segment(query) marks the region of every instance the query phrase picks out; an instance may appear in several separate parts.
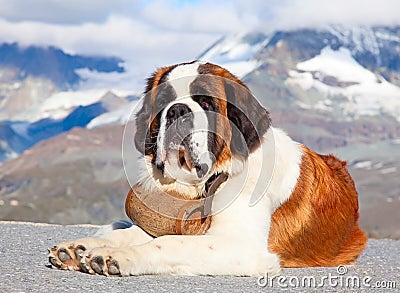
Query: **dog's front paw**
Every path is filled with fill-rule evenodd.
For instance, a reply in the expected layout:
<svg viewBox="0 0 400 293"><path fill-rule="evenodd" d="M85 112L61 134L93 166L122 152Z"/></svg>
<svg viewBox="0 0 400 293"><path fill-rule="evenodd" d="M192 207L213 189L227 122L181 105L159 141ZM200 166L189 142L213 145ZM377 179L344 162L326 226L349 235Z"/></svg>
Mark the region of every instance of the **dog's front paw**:
<svg viewBox="0 0 400 293"><path fill-rule="evenodd" d="M89 251L81 258L80 265L83 271L92 274L96 274L108 276L128 276L133 274L132 271L135 266L135 263L132 258L131 252L125 249L111 248L96 248L90 251Z"/></svg>
<svg viewBox="0 0 400 293"><path fill-rule="evenodd" d="M48 248L49 256L49 262L55 267L59 269L70 270L79 270L81 269L80 265L80 261L84 253L88 249L84 245L80 244L76 244L72 242L63 242L49 249Z"/></svg>
<svg viewBox="0 0 400 293"><path fill-rule="evenodd" d="M112 245L110 241L98 238L84 238L78 240L60 243L52 248L48 249L49 255L49 262L55 267L59 269L70 270L82 270L81 264L81 260L85 253L95 247L103 247Z"/></svg>

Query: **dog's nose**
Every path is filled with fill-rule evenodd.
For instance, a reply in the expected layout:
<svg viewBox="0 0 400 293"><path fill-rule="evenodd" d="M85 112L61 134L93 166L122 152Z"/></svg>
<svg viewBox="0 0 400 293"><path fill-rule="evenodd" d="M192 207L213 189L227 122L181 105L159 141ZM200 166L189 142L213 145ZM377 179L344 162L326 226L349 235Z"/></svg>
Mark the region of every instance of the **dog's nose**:
<svg viewBox="0 0 400 293"><path fill-rule="evenodd" d="M179 118L191 112L190 108L186 105L181 103L177 103L177 104L172 105L168 110L166 115L169 122L171 123L178 119Z"/></svg>
<svg viewBox="0 0 400 293"><path fill-rule="evenodd" d="M201 163L203 164L197 165L195 166L196 172L199 178L203 178L207 172L208 172L209 168L207 164Z"/></svg>

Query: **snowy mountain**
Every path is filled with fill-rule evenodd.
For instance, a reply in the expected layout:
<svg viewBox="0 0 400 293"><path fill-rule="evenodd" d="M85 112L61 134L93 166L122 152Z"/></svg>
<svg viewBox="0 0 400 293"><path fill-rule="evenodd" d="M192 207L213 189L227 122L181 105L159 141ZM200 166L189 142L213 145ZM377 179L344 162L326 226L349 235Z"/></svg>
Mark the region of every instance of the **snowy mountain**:
<svg viewBox="0 0 400 293"><path fill-rule="evenodd" d="M238 34L222 38L219 40L207 50L198 57L198 59L212 62L226 68L236 75L242 77L256 69L260 63L260 62L253 57L257 52L267 45L269 40L268 37L260 33L256 33L254 36L250 33L245 34Z"/></svg>
<svg viewBox="0 0 400 293"><path fill-rule="evenodd" d="M66 53L59 49L52 47L45 48L32 46L28 47L21 47L16 44L1 44L0 49L0 162L15 157L38 142L67 131L74 127L85 127L94 117L126 107L135 97L132 93L106 89L93 89L79 90L80 83L85 81L85 77L80 76L81 70L99 72L105 75L108 73L119 74L124 72L121 59L113 57L99 57L72 55Z"/></svg>
<svg viewBox="0 0 400 293"><path fill-rule="evenodd" d="M199 59L214 62L228 68L233 72L242 77L264 64L268 64L271 59L281 59L275 54L279 53L279 48L286 46L290 53L287 57L301 62L317 56L323 48L328 47L335 51L342 47L348 49L355 60L362 66L370 70L379 72L386 80L395 81L399 86L400 58L398 52L400 44L400 27L349 27L337 25L329 26L324 29L304 29L288 31L276 31L271 33L253 32L230 35L221 38L207 50L198 57Z"/></svg>
<svg viewBox="0 0 400 293"><path fill-rule="evenodd" d="M400 136L400 54L400 27L357 27L330 26L320 29L304 29L289 31L279 31L268 33L253 32L228 36L221 39L200 56L199 59L218 63L244 79L264 105L271 110L275 123L288 130L299 140L307 143L318 150L324 151L357 142L374 142Z"/></svg>
<svg viewBox="0 0 400 293"><path fill-rule="evenodd" d="M320 54L311 59L301 62L296 65L296 70L289 70L288 84L297 85L306 91L316 90L321 93L321 100L307 103L298 101L298 105L307 109L312 108L330 112L334 111L333 107L338 107L337 111L343 118L353 120L363 115L367 116L386 115L392 116L400 122L400 87L388 82L384 77L369 70L362 66L353 58L349 49L342 47L335 51L329 47L325 47ZM342 98L347 96L347 100Z"/></svg>
<svg viewBox="0 0 400 293"><path fill-rule="evenodd" d="M21 47L17 43L9 44L5 44L0 45L0 67L15 68L18 72L18 79L22 80L29 76L42 77L51 81L60 87L68 88L79 83L81 78L77 72L77 70L86 68L93 71L102 72L119 72L121 73L125 71L124 67L122 66L123 60L115 57L99 57L75 55L68 54L57 48L53 47L39 47L35 46Z"/></svg>
<svg viewBox="0 0 400 293"><path fill-rule="evenodd" d="M132 96L115 95L112 91L100 91L95 91L73 92L68 94L65 92L58 93L52 96L43 104L42 115L41 119L30 121L6 121L0 122L0 162L17 156L37 143L68 131L75 127L86 127L91 128L114 124L123 124L128 120L130 112L136 102L130 102ZM104 116L109 118L105 120Z"/></svg>

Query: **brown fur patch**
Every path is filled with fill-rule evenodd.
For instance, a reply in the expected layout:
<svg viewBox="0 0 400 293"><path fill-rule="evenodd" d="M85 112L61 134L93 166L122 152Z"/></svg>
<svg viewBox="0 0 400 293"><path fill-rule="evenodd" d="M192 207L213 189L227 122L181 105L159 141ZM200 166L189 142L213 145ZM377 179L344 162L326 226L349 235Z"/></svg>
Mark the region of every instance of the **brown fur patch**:
<svg viewBox="0 0 400 293"><path fill-rule="evenodd" d="M149 79L147 91L151 91L150 97L150 101L151 105L155 105L156 103L155 99L156 99L157 94L158 90L158 87L163 76L168 72L175 68L178 65L174 65L172 66L164 67L157 70L153 76ZM157 114L155 111L156 107L152 107L153 111L152 116L150 120L151 122L150 129L151 133L155 133L157 128L158 128L158 123L157 119L154 119Z"/></svg>
<svg viewBox="0 0 400 293"><path fill-rule="evenodd" d="M221 83L221 89L220 97L225 97L219 99L219 114L216 118L216 131L217 135L216 138L218 144L223 145L222 151L220 153L216 161L216 166L217 168L222 164L230 160L232 155L230 149L229 144L232 138L232 130L229 121L227 117L227 103L224 90L223 91L223 86Z"/></svg>
<svg viewBox="0 0 400 293"><path fill-rule="evenodd" d="M320 155L303 146L304 152L302 161L299 180L290 198L273 213L269 238L269 249L279 255L283 267L335 266L343 264L348 264L355 260L365 247L367 239L363 232L358 228L358 198L354 183L345 167L346 164L332 155L326 156Z"/></svg>
<svg viewBox="0 0 400 293"><path fill-rule="evenodd" d="M248 88L241 80L231 73L225 69L217 65L209 63L206 63L199 66L199 73L202 74L209 74L219 76L230 80L234 82L235 83L239 84L248 90Z"/></svg>
<svg viewBox="0 0 400 293"><path fill-rule="evenodd" d="M219 97L225 97L225 100L230 103L227 107L227 111L226 116L233 122L240 119L240 123L234 123L243 135L245 140L246 140L248 152L252 152L259 147L260 143L261 143L259 138L266 132L270 124L269 113L262 107L246 85L234 75L225 69L217 65L209 63L200 64L198 71L206 77L212 75L220 77L218 90L223 91L223 93L218 91ZM237 141L233 145L237 145L239 149L229 149L234 154L246 157L248 154L240 153L239 155L238 151L246 147L240 147ZM232 134L231 126L227 127L230 129Z"/></svg>
<svg viewBox="0 0 400 293"><path fill-rule="evenodd" d="M220 115L215 115L216 121L216 142L217 146L221 146L221 150L216 159L216 167L230 160L232 155L229 145L232 138L232 131L227 112L227 98L224 85L224 79L220 78L220 73L223 72L217 69L223 69L211 64L207 63L199 66L199 75L190 86L192 94L205 95L212 97L215 103L218 104L218 112ZM223 70L225 75L229 74L229 78L237 80L238 79L225 70ZM217 78L209 77L214 74Z"/></svg>

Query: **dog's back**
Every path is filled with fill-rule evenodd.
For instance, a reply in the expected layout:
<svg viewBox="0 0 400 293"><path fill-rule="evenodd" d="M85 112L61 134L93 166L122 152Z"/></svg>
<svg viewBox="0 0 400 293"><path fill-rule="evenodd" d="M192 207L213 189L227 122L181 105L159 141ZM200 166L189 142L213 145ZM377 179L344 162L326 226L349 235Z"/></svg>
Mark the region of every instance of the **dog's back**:
<svg viewBox="0 0 400 293"><path fill-rule="evenodd" d="M355 260L365 247L367 239L365 235L358 226L358 201L357 192L353 181L346 168L346 163L341 161L333 155L324 156L316 153L303 146L304 151L299 180L290 198L280 207L273 214L269 239L269 249L278 254L283 267L332 266L347 264Z"/></svg>

